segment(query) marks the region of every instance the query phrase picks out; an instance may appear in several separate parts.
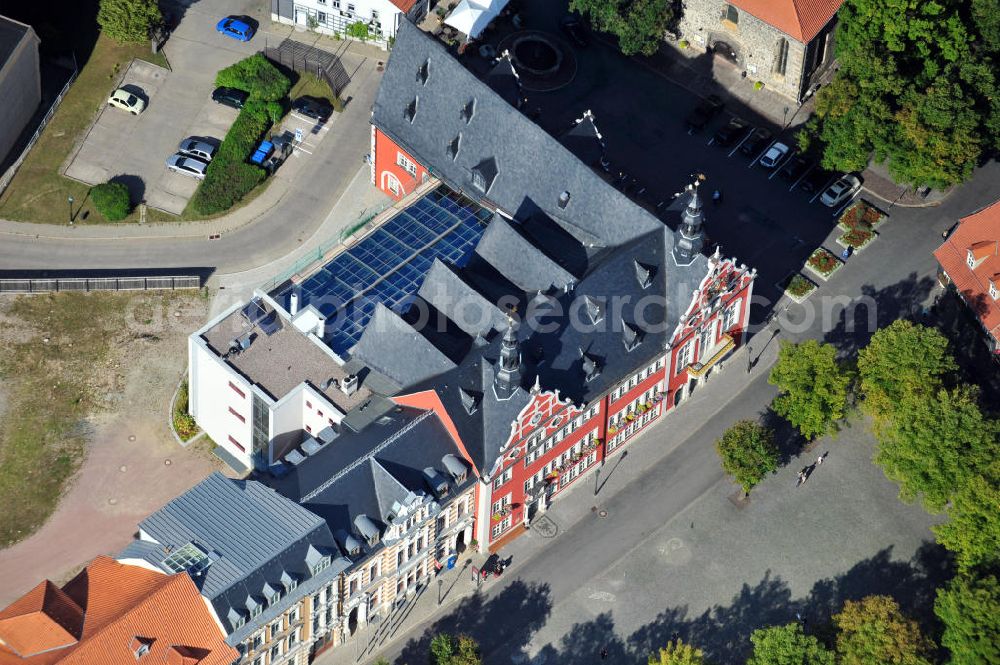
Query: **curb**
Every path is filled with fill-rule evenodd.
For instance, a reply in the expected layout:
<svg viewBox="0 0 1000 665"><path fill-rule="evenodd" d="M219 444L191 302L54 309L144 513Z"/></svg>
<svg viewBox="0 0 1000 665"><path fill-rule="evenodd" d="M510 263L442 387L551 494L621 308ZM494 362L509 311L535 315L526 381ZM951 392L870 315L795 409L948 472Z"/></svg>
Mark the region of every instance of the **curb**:
<svg viewBox="0 0 1000 665"><path fill-rule="evenodd" d="M168 426L177 443L183 448L187 448L191 444L205 436L205 432L199 428L198 432L186 441L180 437L174 426L173 419L174 409L180 389L186 380L186 371L178 382L169 404L168 411Z"/></svg>

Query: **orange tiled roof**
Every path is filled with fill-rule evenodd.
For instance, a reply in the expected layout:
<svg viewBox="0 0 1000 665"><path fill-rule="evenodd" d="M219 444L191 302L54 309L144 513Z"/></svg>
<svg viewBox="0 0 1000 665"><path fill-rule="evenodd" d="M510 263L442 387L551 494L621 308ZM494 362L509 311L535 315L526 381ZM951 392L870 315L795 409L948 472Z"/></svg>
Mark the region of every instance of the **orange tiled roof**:
<svg viewBox="0 0 1000 665"><path fill-rule="evenodd" d="M989 295L990 280L1000 280L1000 257L997 252L1000 241L1000 200L990 206L974 214L962 219L952 234L934 253L936 259L980 319L985 328L996 338L1000 340L1000 301L994 300ZM982 261L974 268L970 268L967 261L969 251L973 253L974 258Z"/></svg>
<svg viewBox="0 0 1000 665"><path fill-rule="evenodd" d="M416 4L418 0L390 0L390 2L404 13L408 13Z"/></svg>
<svg viewBox="0 0 1000 665"><path fill-rule="evenodd" d="M840 8L844 0L730 0L731 4L776 28L800 42L808 43L818 34Z"/></svg>
<svg viewBox="0 0 1000 665"><path fill-rule="evenodd" d="M68 595L46 579L0 613L0 643L20 656L25 657L68 646L74 644L82 633L83 611Z"/></svg>
<svg viewBox="0 0 1000 665"><path fill-rule="evenodd" d="M190 578L185 574L167 575L140 567L120 563L108 557L100 556L60 591L65 598L54 596L54 605L65 609L67 601L82 609L82 630L73 642L22 658L11 644L9 636L17 638L21 633L4 625L4 617L25 615L25 610L38 605L39 590L54 584L44 583L0 613L0 638L8 645L0 644L0 665L94 665L133 665L145 663L166 663L170 665L229 665L239 654L224 642L224 635ZM148 652L139 659L134 651L142 644L148 645Z"/></svg>

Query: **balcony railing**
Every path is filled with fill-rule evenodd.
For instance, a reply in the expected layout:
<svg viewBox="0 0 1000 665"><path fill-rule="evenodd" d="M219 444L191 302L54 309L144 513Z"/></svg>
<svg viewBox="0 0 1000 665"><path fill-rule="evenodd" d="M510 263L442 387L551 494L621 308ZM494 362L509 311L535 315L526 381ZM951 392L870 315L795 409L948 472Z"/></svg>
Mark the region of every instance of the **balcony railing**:
<svg viewBox="0 0 1000 665"><path fill-rule="evenodd" d="M731 335L724 334L714 348L708 351L708 358L700 362L692 363L688 368L689 375L696 377L702 377L723 357L735 346L735 341Z"/></svg>

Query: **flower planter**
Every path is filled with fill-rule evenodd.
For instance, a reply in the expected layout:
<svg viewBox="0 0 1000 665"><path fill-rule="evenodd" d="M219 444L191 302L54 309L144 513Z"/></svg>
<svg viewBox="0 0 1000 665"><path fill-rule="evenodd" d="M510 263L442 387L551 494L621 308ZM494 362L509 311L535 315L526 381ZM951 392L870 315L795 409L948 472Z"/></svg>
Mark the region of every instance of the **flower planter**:
<svg viewBox="0 0 1000 665"><path fill-rule="evenodd" d="M854 252L860 252L877 238L877 233L873 231L856 228L841 235L837 240L837 244L845 248L852 247Z"/></svg>
<svg viewBox="0 0 1000 665"><path fill-rule="evenodd" d="M842 230L847 231L856 228L863 228L869 230L876 228L887 220L887 216L873 206L862 200L858 200L850 206L843 212L838 220L838 225Z"/></svg>
<svg viewBox="0 0 1000 665"><path fill-rule="evenodd" d="M802 303L816 290L817 285L800 273L794 272L787 276L776 285L781 291L796 303Z"/></svg>
<svg viewBox="0 0 1000 665"><path fill-rule="evenodd" d="M814 251L805 264L805 268L818 278L825 281L843 266L843 262L827 249L820 247Z"/></svg>

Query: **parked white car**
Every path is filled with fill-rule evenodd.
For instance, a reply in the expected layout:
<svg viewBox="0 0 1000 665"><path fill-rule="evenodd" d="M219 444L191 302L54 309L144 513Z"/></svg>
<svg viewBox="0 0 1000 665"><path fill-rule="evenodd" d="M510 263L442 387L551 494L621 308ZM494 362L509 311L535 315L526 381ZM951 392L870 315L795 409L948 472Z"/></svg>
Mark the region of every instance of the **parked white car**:
<svg viewBox="0 0 1000 665"><path fill-rule="evenodd" d="M180 153L176 153L167 160L166 165L169 170L191 177L198 179L204 179L208 165L205 161Z"/></svg>
<svg viewBox="0 0 1000 665"><path fill-rule="evenodd" d="M113 107L129 112L134 115L138 115L145 109L146 105L145 101L129 91L122 88L117 88L111 95L108 100L108 104Z"/></svg>
<svg viewBox="0 0 1000 665"><path fill-rule="evenodd" d="M775 168L790 151L789 145L777 142L772 145L760 159L760 164L766 168Z"/></svg>
<svg viewBox="0 0 1000 665"><path fill-rule="evenodd" d="M862 185L859 178L850 174L846 174L840 178L823 193L820 200L826 207L834 207L842 203L859 191Z"/></svg>

